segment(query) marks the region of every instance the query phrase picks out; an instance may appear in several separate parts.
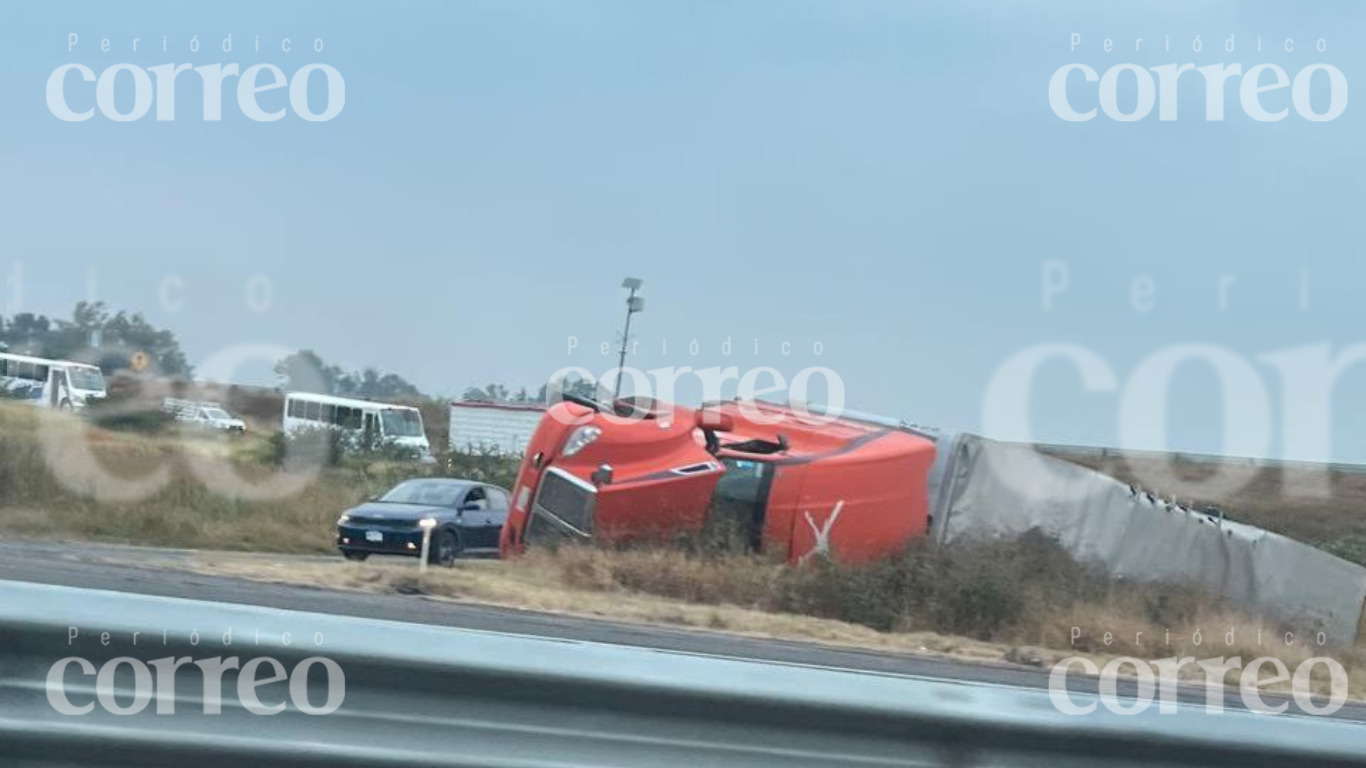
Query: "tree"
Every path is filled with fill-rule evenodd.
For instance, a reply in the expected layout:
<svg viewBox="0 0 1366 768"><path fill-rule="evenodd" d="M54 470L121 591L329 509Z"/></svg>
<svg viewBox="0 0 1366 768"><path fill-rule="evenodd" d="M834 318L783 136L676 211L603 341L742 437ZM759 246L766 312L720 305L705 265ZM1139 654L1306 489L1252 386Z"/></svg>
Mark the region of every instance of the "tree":
<svg viewBox="0 0 1366 768"><path fill-rule="evenodd" d="M325 363L317 353L310 349L303 349L278 361L274 367L274 371L281 379L282 386L287 390L310 391L331 394L338 394L338 381L345 375L339 367Z"/></svg>
<svg viewBox="0 0 1366 768"><path fill-rule="evenodd" d="M51 322L47 317L30 313L21 313L14 316L8 324L4 327L3 332L8 343L15 345L30 341L36 341L50 332Z"/></svg>
<svg viewBox="0 0 1366 768"><path fill-rule="evenodd" d="M473 387L467 388L462 398L467 401L482 402L510 402L508 389L503 384L491 383L483 388Z"/></svg>
<svg viewBox="0 0 1366 768"><path fill-rule="evenodd" d="M338 387L341 394L370 398L414 398L423 396L418 388L398 375L390 373L383 373L370 366L357 374L344 374L338 380Z"/></svg>
<svg viewBox="0 0 1366 768"><path fill-rule="evenodd" d="M89 331L102 328L109 322L110 318L105 302L93 302L79 301L73 310L70 326L77 330L88 332Z"/></svg>
<svg viewBox="0 0 1366 768"><path fill-rule="evenodd" d="M491 383L483 387L472 387L465 389L461 400L476 402L543 403L547 402L548 384L542 385L533 397L526 387L521 387L513 394L506 386L496 383ZM576 376L566 378L563 384L563 393L593 399L597 398L596 384Z"/></svg>
<svg viewBox="0 0 1366 768"><path fill-rule="evenodd" d="M31 313L19 313L6 322L0 322L0 343L7 344L12 351L59 359L87 359L98 364L108 372L127 367L132 353L141 352L148 356L157 371L168 375L188 376L192 370L173 332L155 328L139 313L118 312L112 316L104 302L82 302L76 304L70 320L55 320ZM100 334L99 350L90 350L90 343L95 330Z"/></svg>
<svg viewBox="0 0 1366 768"><path fill-rule="evenodd" d="M598 399L597 383L585 379L576 377L572 378L566 377L562 384L562 394L573 395L590 399ZM547 402L549 382L539 388L536 400L540 402Z"/></svg>
<svg viewBox="0 0 1366 768"><path fill-rule="evenodd" d="M189 376L192 371L175 335L171 331L160 330L149 324L141 313L130 314L120 310L110 318L107 314L102 303L87 307L84 314L82 301L73 317L73 324L78 330L83 344L88 341L91 330L100 329L103 337L102 345L117 345L131 353L142 352L151 357L157 370L164 374L176 376Z"/></svg>
<svg viewBox="0 0 1366 768"><path fill-rule="evenodd" d="M416 386L396 374L382 372L372 367L351 373L345 372L339 366L328 364L312 349L304 349L278 361L274 369L286 389L318 392L352 397L389 399L420 398L424 395Z"/></svg>

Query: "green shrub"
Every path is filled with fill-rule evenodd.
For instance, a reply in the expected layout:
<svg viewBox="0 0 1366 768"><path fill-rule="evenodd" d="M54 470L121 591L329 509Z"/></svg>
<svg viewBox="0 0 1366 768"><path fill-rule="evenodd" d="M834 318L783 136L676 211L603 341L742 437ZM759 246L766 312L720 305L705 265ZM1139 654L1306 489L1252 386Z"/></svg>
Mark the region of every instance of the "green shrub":
<svg viewBox="0 0 1366 768"><path fill-rule="evenodd" d="M451 452L444 455L439 463L445 476L458 477L492 484L512 491L521 464L517 457L503 454L490 450L476 452Z"/></svg>
<svg viewBox="0 0 1366 768"><path fill-rule="evenodd" d="M141 402L134 397L112 395L108 398L92 401L82 413L92 424L105 429L146 434L159 434L174 422L174 417L157 407Z"/></svg>
<svg viewBox="0 0 1366 768"><path fill-rule="evenodd" d="M1345 536L1334 540L1318 543L1320 548L1338 557L1360 565L1366 566L1366 536L1357 534Z"/></svg>
<svg viewBox="0 0 1366 768"><path fill-rule="evenodd" d="M375 462L410 463L418 458L418 450L389 439L355 435L341 430L319 428L299 431L290 434L272 433L268 439L265 461L273 466L302 467L358 465Z"/></svg>
<svg viewBox="0 0 1366 768"><path fill-rule="evenodd" d="M706 537L684 538L679 546L564 547L556 554L565 582L589 589L623 588L659 596L710 604L727 603L769 611L813 616L859 624L881 631L929 631L995 641L1024 637L1041 637L1059 629L1045 623L1077 606L1115 605L1175 626L1218 603L1198 588L1176 585L1138 585L1117 580L1074 560L1058 541L1036 530L1017 538L959 542L938 549L918 541L900 555L853 566L822 558L794 568L763 556L744 555L699 545Z"/></svg>
<svg viewBox="0 0 1366 768"><path fill-rule="evenodd" d="M346 454L352 447L346 434L338 430L319 428L286 434L282 432L272 433L269 439L271 465L289 468L324 467L337 467L341 464Z"/></svg>

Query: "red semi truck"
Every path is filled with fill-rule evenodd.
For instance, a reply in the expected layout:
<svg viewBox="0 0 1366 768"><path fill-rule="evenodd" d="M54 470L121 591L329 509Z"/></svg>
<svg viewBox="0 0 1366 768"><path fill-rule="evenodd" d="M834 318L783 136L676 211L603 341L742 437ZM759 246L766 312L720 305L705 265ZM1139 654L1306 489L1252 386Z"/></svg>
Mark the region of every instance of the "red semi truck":
<svg viewBox="0 0 1366 768"><path fill-rule="evenodd" d="M655 539L698 533L710 524L729 524L752 550L778 554L794 563L822 553L850 563L872 560L898 551L928 529L928 475L935 456L934 441L908 430L846 417L813 416L780 406L753 401L710 404L697 410L651 400L619 400L611 405L571 396L548 409L528 444L513 493L513 507L501 534L504 557L534 546L564 541Z"/></svg>

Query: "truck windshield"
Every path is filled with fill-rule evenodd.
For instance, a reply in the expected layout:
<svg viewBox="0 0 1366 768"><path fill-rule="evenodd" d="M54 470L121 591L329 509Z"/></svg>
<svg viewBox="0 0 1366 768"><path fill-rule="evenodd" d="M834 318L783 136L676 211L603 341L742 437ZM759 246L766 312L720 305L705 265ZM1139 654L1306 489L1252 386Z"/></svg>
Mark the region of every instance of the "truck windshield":
<svg viewBox="0 0 1366 768"><path fill-rule="evenodd" d="M423 427L420 415L416 410L401 409L382 410L381 415L382 427L384 435L390 437L419 437L423 435Z"/></svg>
<svg viewBox="0 0 1366 768"><path fill-rule="evenodd" d="M67 369L71 388L88 391L105 392L105 380L102 374L98 369L81 367L74 367Z"/></svg>

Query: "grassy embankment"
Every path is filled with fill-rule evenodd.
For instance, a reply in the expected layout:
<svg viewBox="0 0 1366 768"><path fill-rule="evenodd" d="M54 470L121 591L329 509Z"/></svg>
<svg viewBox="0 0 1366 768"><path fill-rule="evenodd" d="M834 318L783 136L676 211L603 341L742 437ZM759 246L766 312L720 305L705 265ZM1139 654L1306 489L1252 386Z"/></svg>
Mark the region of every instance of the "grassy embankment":
<svg viewBox="0 0 1366 768"><path fill-rule="evenodd" d="M496 457L460 456L450 466L430 468L391 462L344 459L331 467L325 446L299 446L305 470L284 468L280 438L257 426L245 438L179 430L172 425L147 433L114 432L56 413L0 401L0 535L62 537L158 546L296 553L332 552L331 538L338 513L413 474L449 472L506 484L509 466ZM269 492L272 486L287 487L283 492Z"/></svg>
<svg viewBox="0 0 1366 768"><path fill-rule="evenodd" d="M1059 454L1060 457L1155 491L1198 509L1211 504L1224 510L1230 519L1261 527L1319 547L1351 561L1366 565L1366 472L1343 471L1322 465L1304 464L1259 467L1200 463L1179 457L1148 453L1128 453L1108 449L1104 455ZM1210 495L1209 487L1217 487L1219 481L1227 483L1228 489L1216 496ZM1209 482L1219 472L1223 479Z"/></svg>

